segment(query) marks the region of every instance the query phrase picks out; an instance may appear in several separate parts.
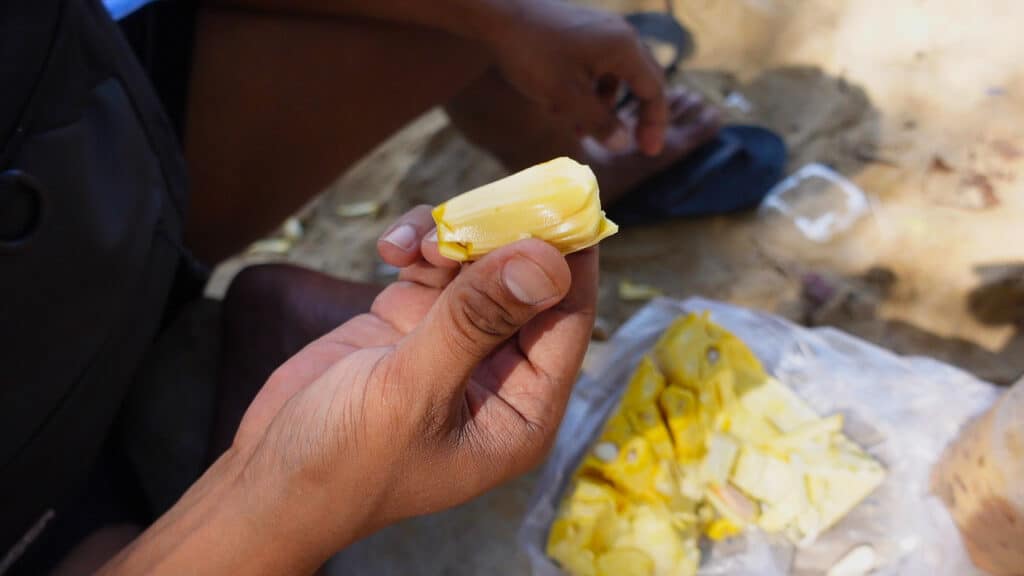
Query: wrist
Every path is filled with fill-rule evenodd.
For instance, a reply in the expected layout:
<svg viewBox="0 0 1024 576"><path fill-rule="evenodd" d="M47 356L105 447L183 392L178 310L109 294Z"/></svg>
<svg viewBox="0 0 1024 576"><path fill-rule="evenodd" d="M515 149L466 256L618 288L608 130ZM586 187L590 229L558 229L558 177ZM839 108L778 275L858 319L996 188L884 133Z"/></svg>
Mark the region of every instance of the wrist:
<svg viewBox="0 0 1024 576"><path fill-rule="evenodd" d="M284 499L275 481L261 481L248 474L248 458L230 449L204 474L174 506L101 570L101 574L170 574L195 573L200 566L212 573L275 574L288 573L313 573L333 552L318 536L313 523L303 524L295 515L290 502Z"/></svg>
<svg viewBox="0 0 1024 576"><path fill-rule="evenodd" d="M211 493L210 500L215 509L206 531L212 539L224 538L224 533L237 538L240 543L240 560L244 558L245 564L228 563L247 568L236 572L250 574L295 574L312 573L339 548L325 522L330 519L320 517L316 506L311 505L320 495L299 489L288 479L252 466L252 459L234 453L233 471L225 475L226 488L221 496Z"/></svg>
<svg viewBox="0 0 1024 576"><path fill-rule="evenodd" d="M281 456L290 452L290 448L269 449L275 442L265 439L251 456L246 457L235 481L241 508L251 510L254 524L267 526L266 540L278 544L286 542L296 551L297 559L315 562L313 569L326 561L330 556L378 528L373 522L379 500L379 491L371 489L373 482L360 482L360 477L346 477L346 472L363 469L353 463L352 468L344 472L317 466L309 467L307 462L283 462Z"/></svg>

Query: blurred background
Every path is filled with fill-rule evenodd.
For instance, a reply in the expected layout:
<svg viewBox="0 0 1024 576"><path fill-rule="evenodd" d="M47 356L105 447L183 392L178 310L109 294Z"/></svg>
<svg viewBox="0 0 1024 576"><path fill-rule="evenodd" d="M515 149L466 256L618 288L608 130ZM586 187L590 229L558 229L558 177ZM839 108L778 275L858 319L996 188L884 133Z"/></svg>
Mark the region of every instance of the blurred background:
<svg viewBox="0 0 1024 576"><path fill-rule="evenodd" d="M850 188L811 178L796 184L781 199L787 212L766 208L747 214L627 228L603 244L600 313L590 354L600 354L603 341L650 297L659 294L679 298L697 295L773 312L803 325L832 325L902 354L932 356L996 383L1009 384L1024 372L1024 69L1017 63L1024 52L1024 3L1006 0L970 3L953 0L673 0L674 14L694 36L696 49L672 80L696 90L721 109L728 121L761 124L782 134L790 150L787 174L813 164L826 165L854 185ZM353 280L386 282L397 272L377 260L374 241L393 218L416 203L435 203L504 175L497 162L462 139L439 110L431 111L381 145L273 235L219 268L207 292L221 295L235 272L249 262L293 261ZM514 538L534 480L528 475L455 510L394 526L345 551L330 567L337 574L521 574L529 570ZM660 1L594 0L584 3L622 12L666 9ZM861 203L847 204L848 189Z"/></svg>

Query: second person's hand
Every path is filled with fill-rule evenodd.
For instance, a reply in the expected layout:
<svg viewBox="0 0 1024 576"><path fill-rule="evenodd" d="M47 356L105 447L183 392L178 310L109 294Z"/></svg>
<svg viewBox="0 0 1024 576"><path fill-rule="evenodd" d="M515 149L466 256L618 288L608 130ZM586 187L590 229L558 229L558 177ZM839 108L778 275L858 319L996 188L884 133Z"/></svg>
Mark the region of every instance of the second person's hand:
<svg viewBox="0 0 1024 576"><path fill-rule="evenodd" d="M493 27L486 39L494 49L499 68L509 83L554 114L569 119L581 133L591 136L613 148L625 146L633 136L639 148L648 155L656 155L661 151L669 115L665 94L665 80L661 69L630 25L620 15L585 7L561 0L521 0L505 3L500 24ZM614 108L617 90L621 83L628 84L639 104L634 135L620 120Z"/></svg>

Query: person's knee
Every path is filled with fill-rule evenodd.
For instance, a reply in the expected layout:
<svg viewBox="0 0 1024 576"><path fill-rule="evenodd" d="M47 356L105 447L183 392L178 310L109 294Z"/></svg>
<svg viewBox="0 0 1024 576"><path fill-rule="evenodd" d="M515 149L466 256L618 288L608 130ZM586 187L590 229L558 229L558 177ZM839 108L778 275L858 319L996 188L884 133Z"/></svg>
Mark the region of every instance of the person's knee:
<svg viewBox="0 0 1024 576"><path fill-rule="evenodd" d="M229 332L244 338L250 330L273 331L276 340L289 349L302 346L359 313L368 311L379 288L369 285L349 282L312 270L288 264L256 264L243 269L232 282L225 297L225 322Z"/></svg>
<svg viewBox="0 0 1024 576"><path fill-rule="evenodd" d="M316 335L310 333L309 322L309 304L303 301L310 298L308 286L311 276L318 273L288 264L275 263L254 265L241 270L232 281L225 296L223 308L224 316L225 336L237 343L260 340L260 347L272 346L277 354L290 354L300 348Z"/></svg>
<svg viewBox="0 0 1024 576"><path fill-rule="evenodd" d="M231 282L224 299L224 323L229 332L236 332L240 325L244 331L253 324L273 325L287 316L289 280L291 266L279 264L262 264L245 268L239 272Z"/></svg>
<svg viewBox="0 0 1024 576"><path fill-rule="evenodd" d="M243 311L255 306L261 310L274 309L283 305L289 290L290 279L296 267L285 264L260 264L244 268L236 275L230 284L224 299L224 305L227 310L238 309Z"/></svg>

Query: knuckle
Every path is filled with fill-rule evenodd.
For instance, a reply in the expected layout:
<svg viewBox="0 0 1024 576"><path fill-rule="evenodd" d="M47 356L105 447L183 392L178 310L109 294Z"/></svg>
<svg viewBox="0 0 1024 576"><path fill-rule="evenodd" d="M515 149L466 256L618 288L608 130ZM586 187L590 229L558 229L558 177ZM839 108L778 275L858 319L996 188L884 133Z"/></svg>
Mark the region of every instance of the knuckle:
<svg viewBox="0 0 1024 576"><path fill-rule="evenodd" d="M455 299L453 309L453 322L457 329L466 336L475 340L474 335L481 334L497 338L506 337L514 332L518 327L515 316L486 289L474 283L467 283L463 288L455 293Z"/></svg>

